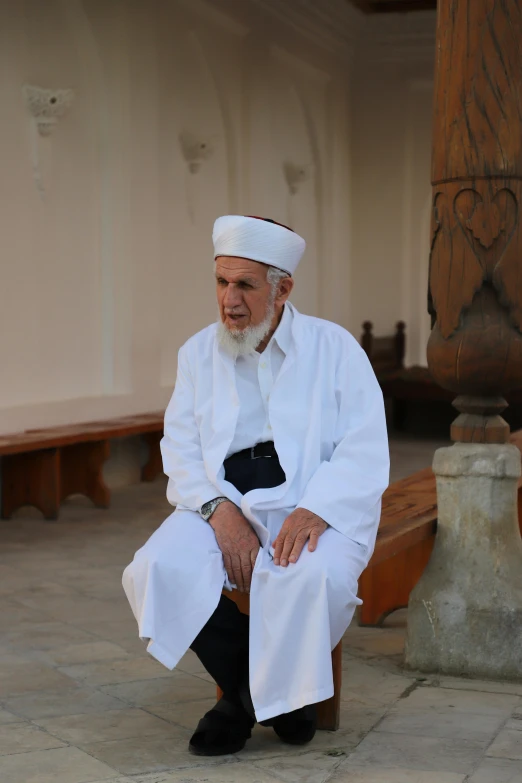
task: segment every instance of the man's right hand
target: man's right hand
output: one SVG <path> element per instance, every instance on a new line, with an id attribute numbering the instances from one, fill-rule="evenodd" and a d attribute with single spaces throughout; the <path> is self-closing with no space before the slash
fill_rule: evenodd
<path id="1" fill-rule="evenodd" d="M 235 584 L 239 592 L 250 592 L 250 588 L 253 570 L 260 546 L 259 539 L 248 521 L 237 506 L 229 501 L 220 503 L 210 518 L 209 522 L 215 533 L 218 545 L 223 555 L 225 569 L 231 584 Z"/>

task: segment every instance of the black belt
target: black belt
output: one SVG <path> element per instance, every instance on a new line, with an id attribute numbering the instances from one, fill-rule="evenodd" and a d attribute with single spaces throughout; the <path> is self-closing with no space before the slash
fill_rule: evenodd
<path id="1" fill-rule="evenodd" d="M 261 458 L 277 458 L 278 456 L 273 440 L 268 442 L 258 443 L 253 447 L 242 450 L 232 455 L 225 460 L 225 462 L 240 460 L 249 460 Z"/>

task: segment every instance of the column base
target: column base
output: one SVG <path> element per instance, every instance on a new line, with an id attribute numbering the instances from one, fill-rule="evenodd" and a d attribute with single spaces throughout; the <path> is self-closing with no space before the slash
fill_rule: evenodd
<path id="1" fill-rule="evenodd" d="M 522 680 L 522 545 L 517 516 L 517 486 L 521 471 L 520 452 L 516 447 L 508 445 L 458 444 L 437 451 L 433 465 L 437 480 L 438 508 L 438 528 L 432 558 L 410 597 L 405 662 L 408 667 L 423 671 L 490 679 Z"/>

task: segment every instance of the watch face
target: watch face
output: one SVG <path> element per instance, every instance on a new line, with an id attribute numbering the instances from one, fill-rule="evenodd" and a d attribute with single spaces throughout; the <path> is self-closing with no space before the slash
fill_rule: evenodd
<path id="1" fill-rule="evenodd" d="M 212 512 L 213 508 L 213 501 L 209 501 L 203 505 L 201 510 L 202 516 L 206 518 L 210 516 Z"/>

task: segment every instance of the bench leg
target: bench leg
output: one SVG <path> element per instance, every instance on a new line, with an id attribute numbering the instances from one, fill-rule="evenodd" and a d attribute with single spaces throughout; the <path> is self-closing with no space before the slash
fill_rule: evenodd
<path id="1" fill-rule="evenodd" d="M 332 663 L 334 687 L 334 695 L 329 699 L 318 704 L 317 711 L 317 726 L 319 730 L 335 731 L 339 729 L 342 676 L 342 640 L 335 648 L 332 653 Z"/>
<path id="2" fill-rule="evenodd" d="M 73 494 L 82 494 L 89 498 L 97 507 L 108 508 L 110 501 L 110 492 L 103 479 L 103 466 L 110 454 L 110 441 L 105 441 L 88 442 L 61 448 L 61 500 Z"/>
<path id="3" fill-rule="evenodd" d="M 143 438 L 148 447 L 149 454 L 147 463 L 142 467 L 141 474 L 141 480 L 149 482 L 154 481 L 157 476 L 163 473 L 163 467 L 161 453 L 159 444 L 163 436 L 163 432 L 152 432 L 143 434 Z"/>
<path id="4" fill-rule="evenodd" d="M 47 449 L 21 454 L 7 455 L 2 458 L 2 518 L 9 519 L 16 510 L 24 506 L 33 506 L 40 510 L 46 519 L 57 519 L 60 501 L 60 454 L 58 449 Z"/>
<path id="5" fill-rule="evenodd" d="M 423 572 L 430 558 L 435 539 L 433 537 L 418 543 L 406 550 L 385 561 L 374 566 L 368 566 L 359 579 L 359 596 L 363 601 L 363 605 L 359 607 L 357 615 L 359 626 L 379 626 L 390 613 L 398 609 L 407 607 L 410 594 Z"/>
<path id="6" fill-rule="evenodd" d="M 339 643 L 332 653 L 332 663 L 334 686 L 334 696 L 327 700 L 318 704 L 317 709 L 317 729 L 322 730 L 335 731 L 339 728 L 340 716 L 341 687 L 342 683 L 342 642 Z M 219 686 L 217 689 L 217 699 L 219 700 L 223 694 Z"/>

